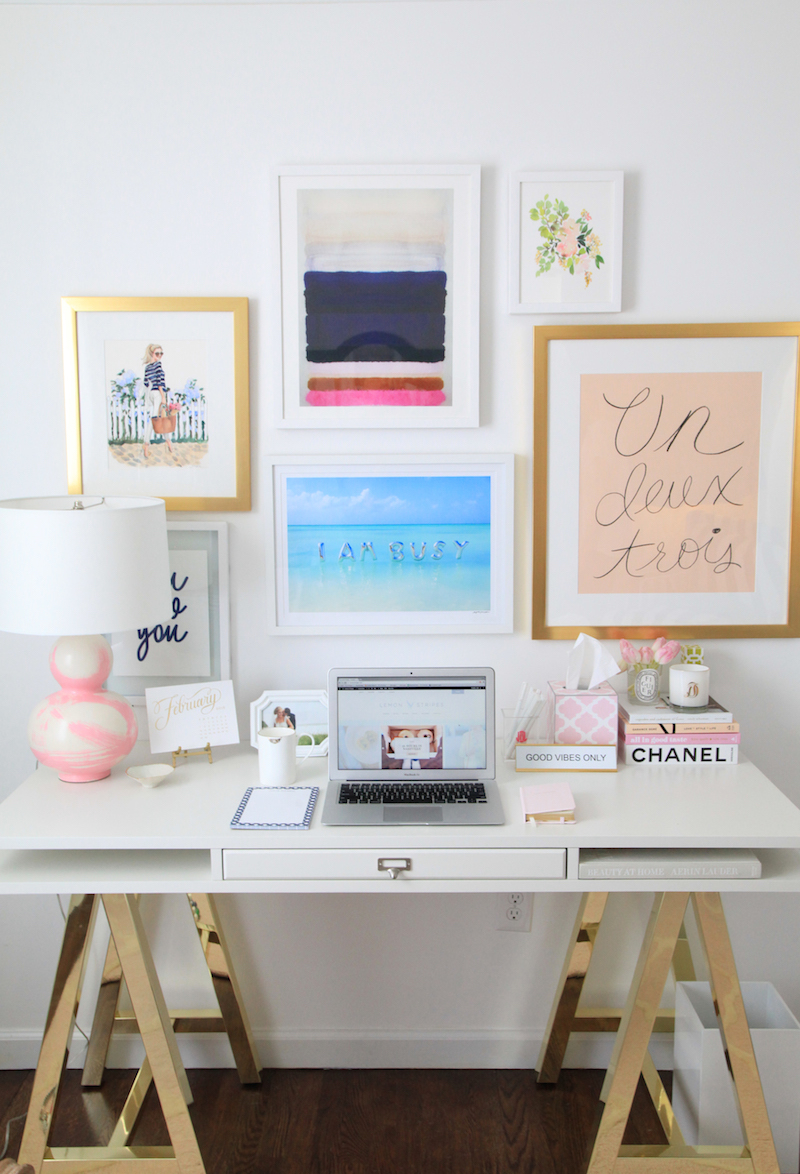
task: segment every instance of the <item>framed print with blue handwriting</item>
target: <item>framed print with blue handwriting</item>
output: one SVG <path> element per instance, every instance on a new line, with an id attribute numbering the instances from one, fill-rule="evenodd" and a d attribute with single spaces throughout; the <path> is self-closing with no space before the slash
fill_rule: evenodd
<path id="1" fill-rule="evenodd" d="M 227 522 L 181 522 L 169 521 L 167 526 L 170 557 L 171 612 L 160 622 L 147 628 L 109 635 L 114 659 L 113 670 L 108 682 L 108 689 L 125 695 L 133 702 L 143 704 L 145 689 L 161 686 L 203 683 L 227 679 L 230 675 L 229 601 Z"/>

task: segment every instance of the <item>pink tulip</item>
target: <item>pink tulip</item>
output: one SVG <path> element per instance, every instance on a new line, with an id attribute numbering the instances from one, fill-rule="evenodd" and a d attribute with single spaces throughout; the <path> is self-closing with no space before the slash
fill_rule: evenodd
<path id="1" fill-rule="evenodd" d="M 658 664 L 667 664 L 677 656 L 680 651 L 680 645 L 678 641 L 669 641 L 656 650 L 654 650 L 654 655 L 655 659 Z"/>
<path id="2" fill-rule="evenodd" d="M 639 661 L 644 664 L 648 664 L 653 658 L 653 649 L 649 646 L 643 646 L 639 651 Z"/>
<path id="3" fill-rule="evenodd" d="M 654 655 L 666 642 L 664 637 L 660 635 L 654 642 L 652 646 L 652 650 Z"/>
<path id="4" fill-rule="evenodd" d="M 638 652 L 634 649 L 632 645 L 628 640 L 624 638 L 620 640 L 620 651 L 623 659 L 627 664 L 631 665 L 637 662 L 638 656 Z"/>

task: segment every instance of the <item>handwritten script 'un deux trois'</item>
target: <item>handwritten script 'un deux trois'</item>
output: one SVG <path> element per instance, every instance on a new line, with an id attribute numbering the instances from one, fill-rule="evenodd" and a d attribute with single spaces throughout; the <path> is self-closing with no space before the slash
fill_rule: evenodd
<path id="1" fill-rule="evenodd" d="M 761 388 L 760 372 L 587 375 L 581 377 L 581 448 L 579 501 L 579 589 L 580 593 L 754 591 L 755 571 Z"/>

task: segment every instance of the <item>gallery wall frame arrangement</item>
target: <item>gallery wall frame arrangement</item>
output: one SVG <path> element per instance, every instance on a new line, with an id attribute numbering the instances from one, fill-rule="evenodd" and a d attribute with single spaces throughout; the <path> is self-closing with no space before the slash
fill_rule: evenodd
<path id="1" fill-rule="evenodd" d="M 271 462 L 272 501 L 267 549 L 271 554 L 270 631 L 275 634 L 393 634 L 496 633 L 513 631 L 513 454 L 383 455 L 379 459 L 340 455 L 284 457 Z"/>
<path id="2" fill-rule="evenodd" d="M 620 171 L 592 172 L 523 172 L 512 175 L 509 187 L 509 312 L 534 314 L 619 312 L 621 308 L 624 173 Z"/>
<path id="3" fill-rule="evenodd" d="M 144 707 L 146 688 L 204 683 L 228 679 L 231 675 L 228 532 L 227 522 L 179 521 L 168 519 L 167 527 L 170 562 L 171 613 L 151 628 L 108 635 L 114 657 L 113 673 L 108 680 L 108 689 L 126 695 L 130 703 Z"/>
<path id="4" fill-rule="evenodd" d="M 597 326 L 543 326 L 534 328 L 534 442 L 533 639 L 571 639 L 582 631 L 600 638 L 626 636 L 646 639 L 667 631 L 674 639 L 800 636 L 800 428 L 798 424 L 798 358 L 800 323 L 775 323 Z"/>
<path id="5" fill-rule="evenodd" d="M 289 428 L 475 427 L 479 425 L 479 321 L 480 165 L 278 166 L 273 175 L 276 334 L 282 344 L 277 350 L 275 424 Z"/>
<path id="6" fill-rule="evenodd" d="M 61 299 L 66 411 L 68 487 L 69 494 L 120 495 L 134 494 L 163 497 L 168 510 L 217 511 L 250 510 L 248 298 L 136 298 L 66 297 Z"/>

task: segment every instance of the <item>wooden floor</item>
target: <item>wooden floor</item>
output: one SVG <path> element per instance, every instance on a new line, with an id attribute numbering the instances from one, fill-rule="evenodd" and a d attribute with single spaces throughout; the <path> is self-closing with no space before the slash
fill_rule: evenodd
<path id="1" fill-rule="evenodd" d="M 241 1087 L 234 1070 L 190 1070 L 189 1077 L 194 1097 L 192 1116 L 208 1174 L 559 1174 L 579 1174 L 596 1116 L 603 1072 L 591 1070 L 564 1070 L 557 1086 L 537 1086 L 534 1072 L 511 1070 L 264 1070 L 262 1086 Z M 101 1090 L 81 1091 L 79 1071 L 66 1073 L 51 1138 L 53 1146 L 105 1144 L 134 1075 L 133 1071 L 110 1071 Z M 8 1118 L 26 1111 L 33 1073 L 0 1071 L 0 1147 Z M 631 1144 L 662 1144 L 665 1137 L 641 1082 L 625 1141 Z M 148 1094 L 133 1141 L 142 1144 L 170 1144 L 153 1089 Z M 13 1124 L 8 1155 L 17 1156 L 22 1121 Z M 669 1090 L 669 1073 L 662 1076 Z"/>

